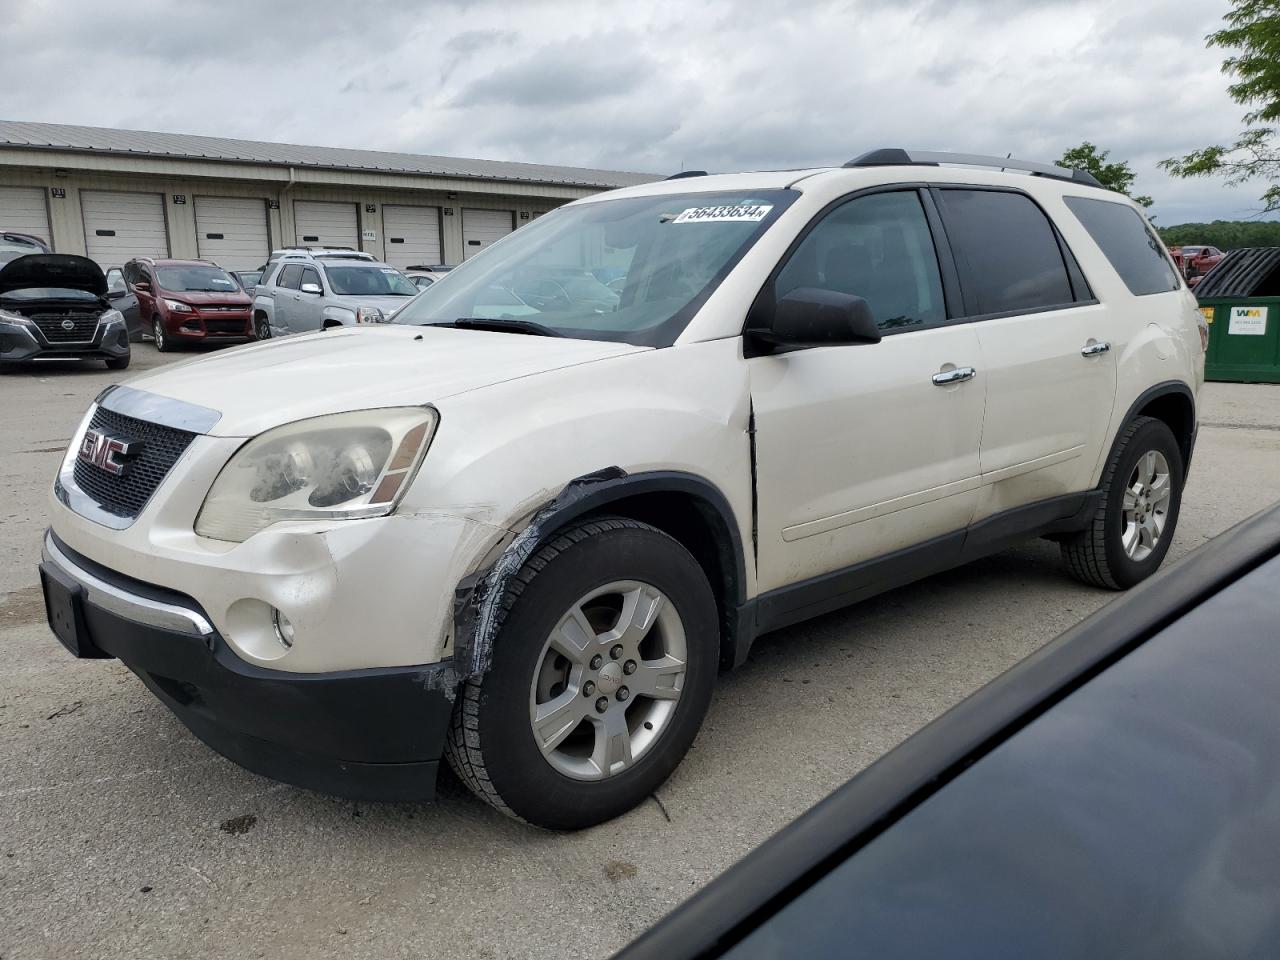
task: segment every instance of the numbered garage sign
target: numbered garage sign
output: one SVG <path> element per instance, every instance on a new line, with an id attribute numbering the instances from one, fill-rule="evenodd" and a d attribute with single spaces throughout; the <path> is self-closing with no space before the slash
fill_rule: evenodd
<path id="1" fill-rule="evenodd" d="M 1228 333 L 1232 335 L 1266 335 L 1268 307 L 1251 306 L 1253 307 L 1231 307 L 1230 312 Z"/>

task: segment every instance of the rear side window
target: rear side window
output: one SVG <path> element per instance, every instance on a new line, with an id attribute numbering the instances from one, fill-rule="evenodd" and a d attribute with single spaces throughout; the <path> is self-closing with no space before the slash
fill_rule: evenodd
<path id="1" fill-rule="evenodd" d="M 1063 200 L 1102 251 L 1133 295 L 1140 296 L 1172 291 L 1179 288 L 1180 282 L 1164 251 L 1164 247 L 1135 209 L 1124 204 L 1081 197 L 1067 197 Z"/>
<path id="2" fill-rule="evenodd" d="M 303 269 L 300 284 L 315 284 L 317 287 L 321 285 L 319 274 L 315 269 L 307 267 Z"/>
<path id="3" fill-rule="evenodd" d="M 1055 232 L 1046 216 L 1032 200 L 1023 194 L 997 191 L 943 189 L 940 193 L 947 233 L 961 273 L 968 314 L 975 315 L 1026 312 L 1071 304 L 1074 299 L 1067 269 Z"/>

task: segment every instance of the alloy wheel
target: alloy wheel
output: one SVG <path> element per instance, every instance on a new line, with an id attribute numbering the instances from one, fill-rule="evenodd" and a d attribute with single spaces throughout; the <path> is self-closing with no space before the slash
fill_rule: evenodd
<path id="1" fill-rule="evenodd" d="M 1126 555 L 1134 561 L 1140 562 L 1150 557 L 1163 535 L 1168 518 L 1172 492 L 1172 476 L 1168 462 L 1161 452 L 1152 449 L 1140 457 L 1125 487 L 1122 505 L 1122 542 Z"/>
<path id="2" fill-rule="evenodd" d="M 534 739 L 545 758 L 559 773 L 577 780 L 600 780 L 620 774 L 641 759 L 671 723 L 681 695 L 687 669 L 688 649 L 684 626 L 676 608 L 662 592 L 650 584 L 630 580 L 613 582 L 592 590 L 569 607 L 546 640 L 536 664 L 530 692 L 529 715 Z"/>
<path id="3" fill-rule="evenodd" d="M 155 345 L 158 350 L 163 350 L 165 345 L 163 327 L 160 319 L 153 320 L 153 337 Z"/>

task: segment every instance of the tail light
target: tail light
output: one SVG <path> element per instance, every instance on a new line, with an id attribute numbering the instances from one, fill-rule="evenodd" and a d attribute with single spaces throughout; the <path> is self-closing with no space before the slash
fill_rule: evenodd
<path id="1" fill-rule="evenodd" d="M 1197 324 L 1201 342 L 1202 352 L 1207 352 L 1209 337 L 1209 324 L 1212 319 L 1212 312 L 1214 308 L 1210 307 L 1200 308 L 1197 317 Z"/>

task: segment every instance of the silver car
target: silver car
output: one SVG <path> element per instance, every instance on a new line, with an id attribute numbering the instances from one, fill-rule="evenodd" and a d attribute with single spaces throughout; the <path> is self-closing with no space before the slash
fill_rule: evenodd
<path id="1" fill-rule="evenodd" d="M 385 322 L 391 314 L 419 292 L 413 282 L 398 270 L 384 263 L 356 258 L 312 257 L 304 255 L 285 257 L 270 266 L 254 291 L 254 330 L 259 339 L 320 330 L 335 326 Z"/>

